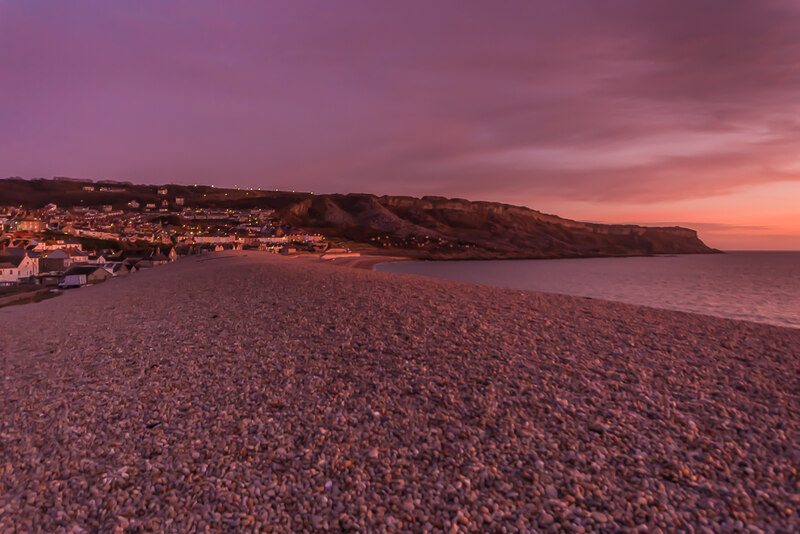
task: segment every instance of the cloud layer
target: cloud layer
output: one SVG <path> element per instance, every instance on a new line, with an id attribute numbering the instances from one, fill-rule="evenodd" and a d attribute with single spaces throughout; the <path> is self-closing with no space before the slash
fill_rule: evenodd
<path id="1" fill-rule="evenodd" d="M 323 191 L 364 191 L 395 194 L 440 194 L 473 198 L 649 203 L 723 195 L 749 185 L 800 180 L 800 13 L 796 2 L 771 0 L 548 2 L 395 1 L 279 2 L 28 2 L 0 3 L 0 122 L 0 174 L 30 176 L 68 175 L 152 182 L 196 182 Z"/>

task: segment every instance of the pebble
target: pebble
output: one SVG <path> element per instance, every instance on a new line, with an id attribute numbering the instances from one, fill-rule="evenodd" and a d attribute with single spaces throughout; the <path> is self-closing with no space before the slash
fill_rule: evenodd
<path id="1" fill-rule="evenodd" d="M 345 268 L 249 252 L 190 258 L 38 303 L 0 309 L 0 531 L 74 532 L 155 531 L 498 531 L 799 531 L 797 441 L 800 430 L 800 330 L 611 303 Z"/>

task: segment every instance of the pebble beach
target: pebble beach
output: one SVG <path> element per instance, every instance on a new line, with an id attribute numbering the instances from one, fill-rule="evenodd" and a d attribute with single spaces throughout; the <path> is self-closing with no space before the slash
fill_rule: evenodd
<path id="1" fill-rule="evenodd" d="M 0 309 L 0 532 L 721 532 L 792 532 L 800 529 L 800 330 L 587 299 L 496 288 L 337 266 L 252 252 L 196 256 L 40 302 Z"/>

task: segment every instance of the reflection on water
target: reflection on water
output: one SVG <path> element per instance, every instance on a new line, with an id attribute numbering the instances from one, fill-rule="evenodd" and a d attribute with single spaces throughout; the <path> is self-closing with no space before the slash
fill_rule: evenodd
<path id="1" fill-rule="evenodd" d="M 415 274 L 488 285 L 598 298 L 668 309 L 679 310 L 800 328 L 800 252 L 731 252 L 725 254 L 626 258 L 429 262 L 404 262 L 381 264 L 375 268 L 381 271 Z"/>

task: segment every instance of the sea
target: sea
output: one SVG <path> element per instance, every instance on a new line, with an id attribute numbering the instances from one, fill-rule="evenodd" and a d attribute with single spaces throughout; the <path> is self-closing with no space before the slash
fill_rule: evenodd
<path id="1" fill-rule="evenodd" d="M 425 276 L 492 286 L 588 297 L 789 327 L 800 328 L 800 252 L 740 251 L 721 254 L 612 258 L 533 260 L 452 261 L 408 261 L 378 264 L 375 270 Z"/>

